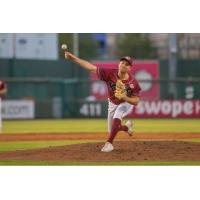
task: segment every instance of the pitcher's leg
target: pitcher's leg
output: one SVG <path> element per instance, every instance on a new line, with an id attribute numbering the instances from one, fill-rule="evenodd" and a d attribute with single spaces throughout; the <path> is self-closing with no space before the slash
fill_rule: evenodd
<path id="1" fill-rule="evenodd" d="M 117 118 L 115 118 L 114 120 L 113 118 L 112 128 L 110 134 L 110 135 L 107 141 L 110 143 L 113 143 L 113 141 L 116 135 L 119 130 L 119 128 L 121 124 L 121 120 Z"/>
<path id="2" fill-rule="evenodd" d="M 112 143 L 118 132 L 119 131 L 123 130 L 124 131 L 128 131 L 128 127 L 125 125 L 121 125 L 121 120 L 132 111 L 133 106 L 131 104 L 127 103 L 123 103 L 121 104 L 120 104 L 117 108 L 113 117 L 112 129 L 111 130 L 110 136 L 108 140 L 108 142 Z"/>
<path id="3" fill-rule="evenodd" d="M 121 121 L 123 117 L 124 117 L 131 111 L 133 107 L 132 105 L 127 103 L 123 103 L 119 105 L 116 105 L 111 103 L 109 104 L 108 115 L 108 129 L 110 132 L 109 138 L 108 139 L 104 146 L 101 150 L 101 151 L 105 152 L 109 152 L 113 150 L 114 148 L 112 144 L 118 132 L 118 131 L 122 130 L 124 131 L 128 131 L 128 127 L 124 125 L 121 125 Z"/>
<path id="4" fill-rule="evenodd" d="M 108 116 L 107 118 L 108 130 L 109 137 L 112 130 L 113 117 L 116 109 L 117 109 L 118 105 L 113 104 L 112 102 L 108 101 Z M 104 152 L 109 152 L 113 150 L 114 149 L 113 145 L 109 142 L 107 141 L 103 147 L 102 147 L 101 151 Z"/>
<path id="5" fill-rule="evenodd" d="M 113 117 L 118 106 L 118 105 L 113 104 L 112 102 L 108 101 L 108 115 L 107 119 L 108 127 L 108 133 L 110 134 L 112 126 L 113 118 Z"/>
<path id="6" fill-rule="evenodd" d="M 114 116 L 114 118 L 118 118 L 122 120 L 122 119 L 128 115 L 132 110 L 134 106 L 126 102 L 121 104 L 120 104 L 116 110 Z"/>
<path id="7" fill-rule="evenodd" d="M 113 119 L 114 113 L 109 113 L 108 111 L 108 116 L 107 120 L 108 126 L 108 134 L 110 134 L 112 126 Z"/>
<path id="8" fill-rule="evenodd" d="M 121 120 L 125 117 L 132 112 L 134 106 L 126 102 L 122 104 L 120 104 L 120 105 L 116 111 L 114 117 L 114 118 L 116 117 L 117 119 L 117 117 L 121 119 Z M 128 132 L 129 136 L 133 135 L 132 134 L 132 121 L 130 120 L 128 120 L 125 125 L 121 125 L 121 130 Z"/>

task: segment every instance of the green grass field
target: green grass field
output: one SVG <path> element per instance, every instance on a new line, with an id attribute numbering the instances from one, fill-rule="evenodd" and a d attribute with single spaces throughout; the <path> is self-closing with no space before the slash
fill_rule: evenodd
<path id="1" fill-rule="evenodd" d="M 107 121 L 104 119 L 98 119 L 94 120 L 90 119 L 83 119 L 79 120 L 75 119 L 66 119 L 64 120 L 24 120 L 4 121 L 2 133 L 7 134 L 19 133 L 23 134 L 36 133 L 62 133 L 66 134 L 76 132 L 91 132 L 95 134 L 95 132 L 107 132 Z M 192 119 L 175 120 L 167 119 L 147 119 L 143 120 L 141 119 L 137 119 L 133 121 L 136 134 L 143 133 L 160 133 L 160 134 L 168 132 L 169 134 L 178 133 L 186 133 L 190 132 L 193 133 L 200 134 L 200 120 Z M 67 140 L 49 141 L 9 141 L 0 141 L 0 152 L 7 151 L 30 149 L 42 148 L 47 147 L 67 145 L 84 143 L 91 142 L 97 142 L 90 140 L 75 140 L 71 141 Z M 0 161 L 0 165 L 65 165 L 200 165 L 200 161 L 198 162 L 140 162 L 106 163 L 91 163 L 69 162 L 47 162 L 43 161 L 39 162 L 29 161 Z M 200 142 L 200 140 L 191 138 L 189 141 L 196 142 Z"/>
<path id="2" fill-rule="evenodd" d="M 13 160 L 11 161 L 0 161 L 0 165 L 3 166 L 195 166 L 200 165 L 200 161 L 194 161 L 182 162 L 178 161 L 174 162 L 149 162 L 151 161 L 145 162 L 132 162 L 134 161 L 128 162 L 103 162 L 99 163 L 91 162 L 58 162 L 36 161 L 17 161 Z"/>
<path id="3" fill-rule="evenodd" d="M 36 120 L 4 121 L 3 124 L 3 130 L 2 132 L 7 134 L 14 133 L 57 133 L 80 132 L 107 132 L 107 123 L 106 119 L 79 119 L 81 120 L 73 119 L 66 120 Z M 186 133 L 184 132 L 200 133 L 200 119 L 135 119 L 134 121 L 133 119 L 135 132 L 156 133 L 168 132 L 169 133 L 175 133 L 179 132 Z"/>
<path id="4" fill-rule="evenodd" d="M 0 152 L 11 151 L 19 150 L 32 149 L 44 148 L 49 147 L 60 146 L 76 144 L 86 143 L 93 142 L 97 142 L 93 140 L 76 140 L 68 141 L 64 140 L 58 141 L 53 141 L 49 140 L 51 141 L 22 141 L 0 142 Z"/>

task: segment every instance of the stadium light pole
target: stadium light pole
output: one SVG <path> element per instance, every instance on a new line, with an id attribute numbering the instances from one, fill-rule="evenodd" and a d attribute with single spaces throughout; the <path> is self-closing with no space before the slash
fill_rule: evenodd
<path id="1" fill-rule="evenodd" d="M 79 56 L 79 34 L 77 33 L 73 33 L 73 54 L 76 54 L 74 55 Z"/>
<path id="2" fill-rule="evenodd" d="M 177 67 L 177 34 L 175 33 L 169 33 L 169 79 L 173 80 L 176 79 Z M 176 81 L 175 83 L 174 81 L 169 83 L 169 93 L 175 100 L 177 97 Z"/>

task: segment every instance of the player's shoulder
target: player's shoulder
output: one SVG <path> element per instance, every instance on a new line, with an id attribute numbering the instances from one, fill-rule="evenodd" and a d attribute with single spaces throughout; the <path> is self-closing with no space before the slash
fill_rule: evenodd
<path id="1" fill-rule="evenodd" d="M 102 72 L 109 73 L 107 74 L 112 74 L 117 72 L 117 69 L 113 68 L 111 68 L 99 67 L 98 70 Z"/>
<path id="2" fill-rule="evenodd" d="M 138 79 L 137 81 L 134 76 L 130 74 L 130 79 L 129 83 L 135 85 L 139 85 Z"/>
<path id="3" fill-rule="evenodd" d="M 135 85 L 139 85 L 138 79 L 137 81 L 134 77 L 132 80 L 132 83 Z"/>
<path id="4" fill-rule="evenodd" d="M 109 71 L 110 73 L 114 73 L 113 74 L 118 72 L 118 69 L 114 68 L 110 68 Z"/>
<path id="5" fill-rule="evenodd" d="M 135 82 L 136 80 L 133 75 L 134 74 L 129 73 L 129 82 Z"/>
<path id="6" fill-rule="evenodd" d="M 113 70 L 113 72 L 118 70 L 116 68 L 112 68 L 100 67 L 101 70 L 108 71 L 112 72 Z"/>

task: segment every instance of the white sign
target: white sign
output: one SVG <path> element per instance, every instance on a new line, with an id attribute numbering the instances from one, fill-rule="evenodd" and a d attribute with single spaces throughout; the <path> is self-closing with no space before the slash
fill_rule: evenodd
<path id="1" fill-rule="evenodd" d="M 150 90 L 153 85 L 152 82 L 154 78 L 153 77 L 151 73 L 146 70 L 142 69 L 143 70 L 138 70 L 135 75 L 135 79 L 137 80 L 145 80 L 149 82 L 143 82 L 141 81 L 140 84 L 142 91 L 146 91 L 145 92 Z"/>
<path id="2" fill-rule="evenodd" d="M 155 117 L 160 118 L 164 117 L 177 118 L 185 118 L 189 117 L 198 118 L 200 117 L 200 100 L 159 100 L 157 101 L 141 101 L 138 105 L 133 111 L 130 116 L 139 117 Z"/>
<path id="3" fill-rule="evenodd" d="M 58 59 L 58 41 L 57 34 L 53 33 L 18 33 L 20 34 L 16 34 L 15 47 L 16 45 L 16 58 L 23 59 L 54 59 L 52 60 Z"/>
<path id="4" fill-rule="evenodd" d="M 1 33 L 0 36 L 0 58 L 13 58 L 13 34 L 9 33 Z"/>
<path id="5" fill-rule="evenodd" d="M 3 100 L 2 103 L 2 118 L 5 119 L 31 119 L 35 117 L 35 106 L 34 101 L 30 100 Z"/>
<path id="6" fill-rule="evenodd" d="M 81 114 L 85 116 L 90 116 L 94 117 L 97 116 L 101 116 L 101 112 L 102 108 L 101 109 L 101 104 L 97 103 L 86 103 L 82 105 L 79 111 L 80 113 Z"/>
<path id="7" fill-rule="evenodd" d="M 0 58 L 14 58 L 12 57 L 19 59 L 37 59 L 54 60 L 58 59 L 58 34 L 54 33 L 0 33 Z"/>

